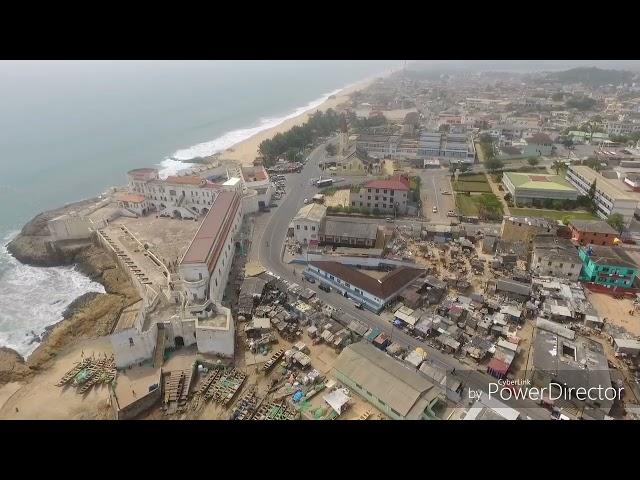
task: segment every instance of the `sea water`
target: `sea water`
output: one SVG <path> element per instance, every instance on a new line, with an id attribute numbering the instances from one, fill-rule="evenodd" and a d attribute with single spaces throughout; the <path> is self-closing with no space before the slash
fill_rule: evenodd
<path id="1" fill-rule="evenodd" d="M 26 222 L 39 212 L 103 193 L 109 186 L 125 184 L 128 169 L 157 165 L 163 178 L 189 166 L 185 161 L 213 154 L 318 105 L 347 85 L 397 67 L 401 62 L 387 61 L 239 61 L 76 61 L 0 61 L 0 242 L 0 346 L 7 346 L 26 356 L 32 353 L 46 327 L 60 321 L 66 305 L 87 291 L 103 292 L 104 288 L 70 267 L 40 268 L 23 265 L 8 254 L 5 246 Z"/>

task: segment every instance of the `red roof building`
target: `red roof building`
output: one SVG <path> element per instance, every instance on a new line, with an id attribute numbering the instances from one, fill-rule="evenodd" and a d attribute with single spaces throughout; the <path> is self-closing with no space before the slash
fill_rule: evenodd
<path id="1" fill-rule="evenodd" d="M 366 188 L 370 188 L 383 189 L 405 191 L 410 191 L 410 184 L 408 178 L 404 177 L 401 175 L 397 175 L 385 180 L 375 180 L 368 182 L 363 186 Z"/>

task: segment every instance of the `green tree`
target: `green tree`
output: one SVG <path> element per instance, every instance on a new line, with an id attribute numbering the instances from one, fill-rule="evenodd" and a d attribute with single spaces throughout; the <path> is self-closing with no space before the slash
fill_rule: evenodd
<path id="1" fill-rule="evenodd" d="M 533 167 L 537 166 L 539 163 L 539 159 L 536 157 L 529 157 L 527 160 L 528 164 Z"/>
<path id="2" fill-rule="evenodd" d="M 574 144 L 573 140 L 569 137 L 565 136 L 563 136 L 559 138 L 558 143 L 562 144 L 564 147 L 568 149 L 574 145 Z"/>
<path id="3" fill-rule="evenodd" d="M 598 172 L 603 169 L 602 168 L 601 162 L 595 157 L 591 156 L 586 159 L 583 163 L 585 165 L 591 168 L 597 172 Z"/>
<path id="4" fill-rule="evenodd" d="M 625 225 L 624 224 L 624 217 L 619 213 L 612 213 L 607 219 L 607 223 L 619 233 L 623 231 Z"/>
<path id="5" fill-rule="evenodd" d="M 497 158 L 493 157 L 486 160 L 485 160 L 484 164 L 488 171 L 490 172 L 494 172 L 503 168 L 504 166 L 503 162 Z"/>
<path id="6" fill-rule="evenodd" d="M 488 144 L 493 143 L 493 137 L 487 133 L 484 133 L 479 136 L 480 143 Z"/>
<path id="7" fill-rule="evenodd" d="M 331 143 L 328 143 L 325 147 L 326 153 L 330 156 L 335 156 L 337 152 L 337 149 L 335 145 Z"/>
<path id="8" fill-rule="evenodd" d="M 552 169 L 554 169 L 556 173 L 556 175 L 559 175 L 561 171 L 567 170 L 567 166 L 564 162 L 557 160 L 555 161 L 554 161 L 552 165 Z"/>
<path id="9" fill-rule="evenodd" d="M 439 132 L 449 132 L 450 130 L 450 125 L 448 124 L 442 124 L 444 125 L 440 125 L 438 129 Z"/>
<path id="10" fill-rule="evenodd" d="M 569 215 L 564 215 L 562 218 L 562 223 L 566 226 L 570 223 L 571 219 L 571 216 Z"/>
<path id="11" fill-rule="evenodd" d="M 592 183 L 588 192 L 587 196 L 590 202 L 590 207 L 593 213 L 594 212 L 595 212 L 597 208 L 595 201 L 596 189 L 596 180 L 594 179 L 593 183 Z"/>

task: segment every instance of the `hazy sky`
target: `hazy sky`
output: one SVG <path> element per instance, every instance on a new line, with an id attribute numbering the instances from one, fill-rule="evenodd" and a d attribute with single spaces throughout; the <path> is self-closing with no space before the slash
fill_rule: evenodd
<path id="1" fill-rule="evenodd" d="M 414 68 L 419 65 L 425 68 L 431 67 L 438 68 L 447 68 L 467 70 L 517 71 L 522 72 L 550 70 L 561 70 L 584 66 L 593 66 L 605 69 L 622 69 L 627 70 L 640 71 L 640 61 L 636 60 L 421 60 L 412 62 Z"/>

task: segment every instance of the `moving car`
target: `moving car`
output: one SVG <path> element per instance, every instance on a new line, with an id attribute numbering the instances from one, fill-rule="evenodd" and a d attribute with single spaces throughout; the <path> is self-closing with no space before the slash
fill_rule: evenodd
<path id="1" fill-rule="evenodd" d="M 324 291 L 328 293 L 331 291 L 331 287 L 328 285 L 324 283 L 320 283 L 319 288 Z"/>
<path id="2" fill-rule="evenodd" d="M 441 194 L 444 195 L 448 195 L 452 194 L 450 192 L 445 190 L 446 191 L 442 191 Z"/>
<path id="3" fill-rule="evenodd" d="M 437 206 L 433 206 L 432 211 L 433 213 L 437 213 L 438 211 Z"/>

